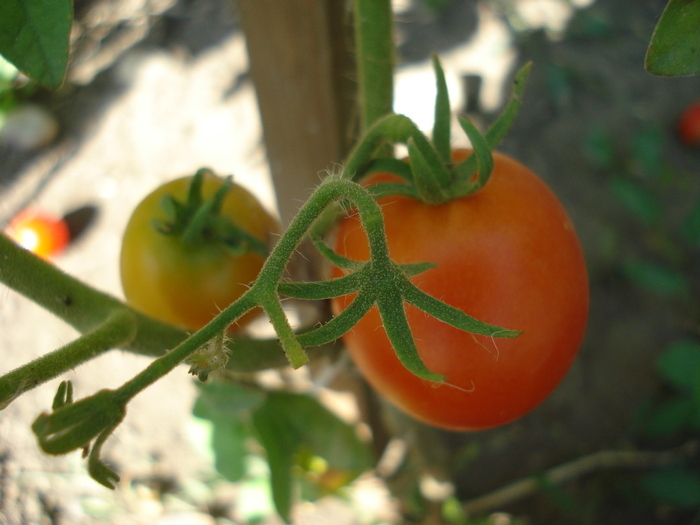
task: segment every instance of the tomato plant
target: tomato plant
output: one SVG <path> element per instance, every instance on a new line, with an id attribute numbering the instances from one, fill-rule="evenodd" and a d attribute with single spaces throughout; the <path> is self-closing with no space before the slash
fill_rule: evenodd
<path id="1" fill-rule="evenodd" d="M 477 430 L 498 426 L 522 416 L 544 400 L 563 378 L 579 350 L 586 323 L 589 302 L 587 272 L 579 242 L 571 222 L 557 198 L 533 172 L 507 156 L 494 151 L 494 168 L 489 182 L 476 193 L 438 205 L 428 205 L 409 197 L 397 195 L 381 198 L 390 255 L 399 264 L 434 262 L 438 266 L 412 278 L 413 283 L 425 292 L 485 322 L 523 331 L 515 339 L 496 339 L 460 331 L 406 304 L 406 313 L 421 357 L 430 370 L 447 376 L 446 382 L 439 385 L 415 376 L 400 363 L 382 328 L 382 320 L 375 306 L 343 338 L 358 368 L 374 388 L 398 407 L 418 419 L 439 427 L 455 430 Z M 345 257 L 361 261 L 368 258 L 367 240 L 357 216 L 351 215 L 341 220 L 334 249 Z M 332 301 L 335 312 L 343 311 L 353 297 L 344 296 Z M 386 181 L 394 176 L 382 172 L 367 178 L 368 185 Z M 456 162 L 468 156 L 468 150 L 455 151 Z M 343 273 L 335 267 L 334 276 Z"/>
<path id="2" fill-rule="evenodd" d="M 700 147 L 700 100 L 689 105 L 682 113 L 678 123 L 678 136 L 683 143 L 689 146 Z"/>
<path id="3" fill-rule="evenodd" d="M 246 189 L 234 183 L 225 188 L 226 181 L 207 170 L 200 170 L 198 183 L 192 175 L 168 182 L 151 193 L 135 208 L 124 233 L 120 262 L 121 280 L 127 301 L 135 308 L 158 319 L 189 330 L 198 330 L 223 309 L 243 294 L 262 268 L 273 234 L 279 231 L 278 223 Z M 231 329 L 243 327 L 257 315 L 254 310 L 241 319 Z"/>
<path id="4" fill-rule="evenodd" d="M 51 258 L 59 254 L 66 248 L 70 241 L 70 233 L 67 223 L 61 218 L 57 218 L 45 212 L 29 208 L 16 215 L 10 222 L 6 230 L 7 235 L 21 246 L 44 258 Z"/>

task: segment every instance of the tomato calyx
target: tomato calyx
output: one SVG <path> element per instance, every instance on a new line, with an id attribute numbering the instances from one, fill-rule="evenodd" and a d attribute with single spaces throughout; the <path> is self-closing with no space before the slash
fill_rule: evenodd
<path id="1" fill-rule="evenodd" d="M 264 242 L 241 228 L 228 218 L 220 214 L 223 202 L 234 183 L 232 176 L 228 176 L 211 198 L 205 201 L 202 196 L 202 185 L 205 176 L 215 176 L 211 169 L 201 167 L 193 177 L 188 192 L 187 201 L 183 203 L 170 195 L 165 195 L 161 201 L 161 205 L 168 218 L 164 220 L 155 219 L 152 224 L 155 229 L 163 235 L 179 237 L 185 246 L 197 247 L 206 244 L 218 244 L 224 246 L 237 256 L 243 255 L 252 251 L 264 257 L 269 254 L 269 248 Z"/>
<path id="2" fill-rule="evenodd" d="M 493 167 L 492 153 L 510 128 L 520 108 L 526 79 L 533 64 L 528 62 L 515 76 L 513 91 L 508 103 L 502 113 L 483 135 L 467 117 L 458 117 L 458 122 L 472 144 L 473 153 L 462 161 L 454 162 L 451 155 L 451 118 L 449 98 L 444 74 L 437 57 L 433 57 L 437 86 L 434 123 L 431 142 L 418 128 L 416 124 L 404 115 L 390 114 L 379 120 L 368 130 L 363 139 L 353 151 L 345 165 L 344 176 L 358 182 L 370 174 L 379 171 L 392 173 L 402 178 L 401 182 L 380 182 L 369 189 L 376 198 L 399 194 L 407 196 L 431 205 L 437 205 L 472 194 L 480 190 L 489 180 Z M 409 153 L 407 163 L 392 158 L 374 156 L 388 144 L 406 144 Z"/>
<path id="3" fill-rule="evenodd" d="M 346 275 L 324 281 L 311 282 L 279 283 L 278 290 L 281 294 L 299 299 L 323 300 L 350 294 L 357 294 L 348 306 L 325 324 L 296 336 L 302 346 L 319 346 L 338 339 L 347 332 L 374 306 L 378 307 L 385 330 L 399 359 L 406 368 L 420 378 L 437 383 L 445 382 L 446 377 L 429 369 L 419 355 L 406 315 L 404 304 L 408 303 L 441 321 L 474 334 L 508 338 L 518 337 L 520 331 L 506 329 L 480 321 L 422 291 L 409 279 L 436 266 L 430 263 L 395 264 L 387 254 L 375 251 L 369 261 L 358 261 L 346 258 L 334 251 L 319 238 L 311 238 L 321 254 L 336 266 L 346 271 Z"/>

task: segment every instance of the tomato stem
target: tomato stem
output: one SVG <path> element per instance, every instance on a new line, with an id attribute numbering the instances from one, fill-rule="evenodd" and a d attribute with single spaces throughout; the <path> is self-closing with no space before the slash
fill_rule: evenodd
<path id="1" fill-rule="evenodd" d="M 133 340 L 136 334 L 136 318 L 125 308 L 113 310 L 99 326 L 64 346 L 54 351 L 36 359 L 2 376 L 0 383 L 0 409 L 4 408 L 14 399 L 26 391 L 46 382 L 75 367 L 76 363 L 82 363 L 94 358 L 110 349 L 127 345 Z"/>
<path id="2" fill-rule="evenodd" d="M 390 0 L 354 0 L 354 19 L 356 50 L 361 131 L 364 132 L 383 116 L 392 112 L 393 104 L 393 72 L 394 56 L 393 21 Z"/>

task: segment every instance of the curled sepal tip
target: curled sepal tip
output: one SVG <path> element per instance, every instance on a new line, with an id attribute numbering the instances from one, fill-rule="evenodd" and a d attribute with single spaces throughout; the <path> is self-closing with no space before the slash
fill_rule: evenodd
<path id="1" fill-rule="evenodd" d="M 41 413 L 32 425 L 32 429 L 42 450 L 46 453 L 54 455 L 65 454 L 78 449 L 88 449 L 92 440 L 97 438 L 89 459 L 88 467 L 90 474 L 95 480 L 109 488 L 114 488 L 114 482 L 119 480 L 117 474 L 99 460 L 99 452 L 102 444 L 123 419 L 126 411 L 124 404 L 116 398 L 114 390 L 102 390 L 91 396 L 74 403 L 72 401 L 72 388 L 69 382 L 63 382 L 59 387 L 53 403 L 54 409 L 52 413 Z"/>

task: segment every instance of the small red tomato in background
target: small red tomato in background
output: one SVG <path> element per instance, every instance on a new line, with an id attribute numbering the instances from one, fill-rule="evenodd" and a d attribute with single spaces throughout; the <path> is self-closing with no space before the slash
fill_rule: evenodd
<path id="1" fill-rule="evenodd" d="M 678 125 L 678 136 L 683 143 L 689 146 L 696 147 L 700 147 L 700 100 L 697 101 L 689 105 L 682 113 Z"/>
<path id="2" fill-rule="evenodd" d="M 16 215 L 10 222 L 5 231 L 6 234 L 22 247 L 44 258 L 48 259 L 56 256 L 62 252 L 70 242 L 70 232 L 67 224 L 63 219 L 39 210 L 28 208 Z"/>
<path id="3" fill-rule="evenodd" d="M 558 199 L 534 173 L 510 157 L 494 151 L 494 170 L 488 183 L 476 193 L 435 207 L 401 195 L 380 198 L 390 256 L 397 263 L 435 262 L 438 266 L 411 279 L 420 289 L 482 321 L 524 332 L 514 339 L 499 339 L 467 333 L 440 321 L 407 304 L 406 313 L 421 357 L 428 368 L 447 377 L 446 384 L 436 384 L 413 375 L 401 364 L 385 334 L 377 307 L 373 307 L 343 338 L 353 360 L 368 382 L 384 397 L 412 417 L 440 428 L 462 431 L 485 430 L 517 419 L 540 404 L 564 378 L 579 350 L 586 326 L 589 301 L 587 272 L 582 250 L 570 219 Z M 334 249 L 343 256 L 362 261 L 370 257 L 366 236 L 356 213 L 340 221 Z M 343 296 L 332 300 L 336 314 L 346 308 L 353 297 Z M 369 177 L 367 184 L 392 180 L 394 176 L 379 172 Z M 455 161 L 463 160 L 470 151 L 454 151 Z M 334 267 L 333 276 L 340 277 L 344 272 Z"/>

